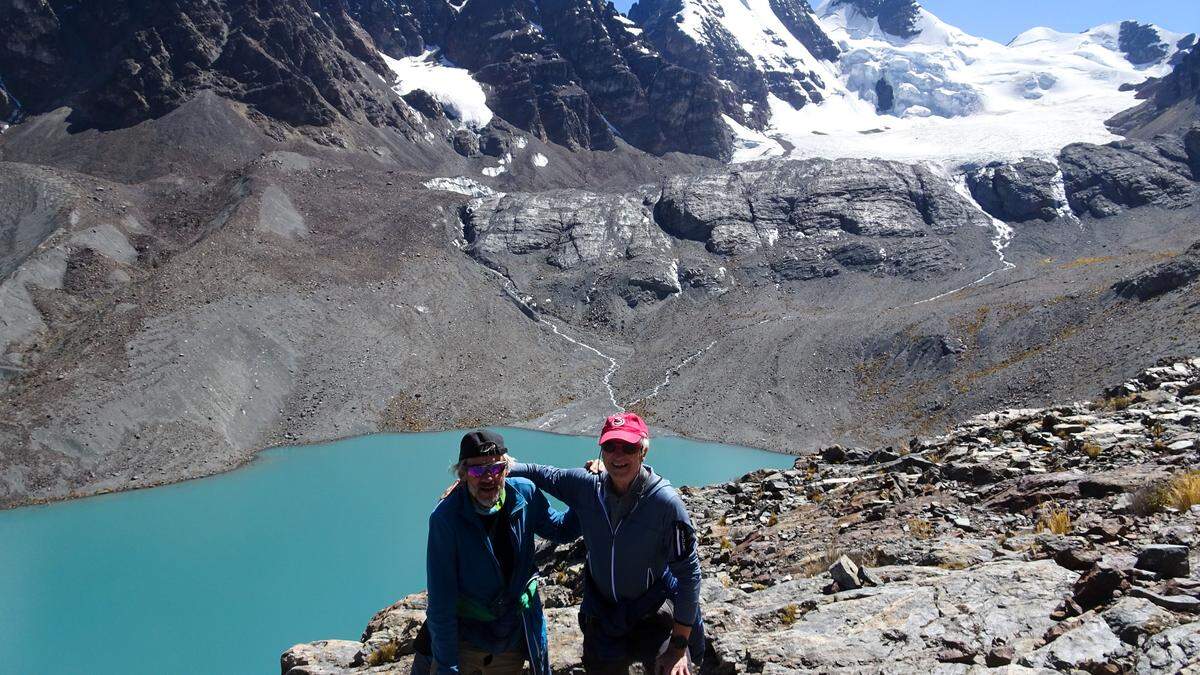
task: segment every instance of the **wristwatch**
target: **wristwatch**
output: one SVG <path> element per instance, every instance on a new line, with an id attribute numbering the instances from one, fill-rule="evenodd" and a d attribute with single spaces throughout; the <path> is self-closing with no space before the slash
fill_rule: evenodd
<path id="1" fill-rule="evenodd" d="M 679 650 L 686 650 L 689 644 L 688 638 L 678 634 L 671 636 L 669 643 L 672 648 Z"/>

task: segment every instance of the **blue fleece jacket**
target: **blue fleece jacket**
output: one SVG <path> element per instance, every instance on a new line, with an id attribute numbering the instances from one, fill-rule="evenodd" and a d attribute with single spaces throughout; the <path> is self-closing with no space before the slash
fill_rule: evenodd
<path id="1" fill-rule="evenodd" d="M 461 639 L 481 650 L 496 653 L 512 650 L 524 639 L 533 675 L 549 675 L 546 630 L 540 597 L 535 595 L 528 609 L 521 611 L 519 598 L 536 572 L 534 561 L 534 533 L 557 543 L 565 543 L 578 538 L 580 531 L 578 518 L 551 509 L 544 495 L 528 480 L 510 477 L 506 482 L 506 499 L 512 500 L 508 523 L 514 554 L 514 570 L 510 579 L 504 579 L 490 540 L 473 505 L 465 483 L 461 484 L 436 507 L 430 517 L 427 556 L 428 605 L 427 616 L 434 658 L 440 675 L 458 673 L 458 647 Z M 462 597 L 488 609 L 497 617 L 494 621 L 482 621 L 460 615 L 458 607 Z"/>
<path id="2" fill-rule="evenodd" d="M 649 476 L 640 498 L 629 514 L 618 524 L 610 523 L 604 500 L 606 474 L 593 474 L 583 469 L 562 469 L 550 466 L 518 463 L 511 468 L 510 475 L 527 478 L 541 489 L 564 502 L 579 519 L 588 553 L 588 567 L 594 586 L 609 603 L 620 605 L 629 603 L 641 597 L 663 578 L 673 576 L 677 585 L 672 592 L 675 620 L 682 624 L 694 625 L 699 618 L 700 567 L 695 544 L 694 529 L 681 498 L 668 482 L 647 466 Z"/>

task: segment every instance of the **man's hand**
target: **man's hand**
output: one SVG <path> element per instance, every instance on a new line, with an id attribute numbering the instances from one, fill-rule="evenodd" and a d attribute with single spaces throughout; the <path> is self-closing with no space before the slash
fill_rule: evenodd
<path id="1" fill-rule="evenodd" d="M 672 647 L 668 647 L 665 652 L 658 657 L 655 670 L 656 675 L 690 675 L 690 670 L 687 651 L 687 648 L 680 649 Z"/>
<path id="2" fill-rule="evenodd" d="M 590 459 L 585 462 L 584 468 L 591 473 L 596 474 L 602 473 L 605 469 L 603 462 L 599 459 Z"/>

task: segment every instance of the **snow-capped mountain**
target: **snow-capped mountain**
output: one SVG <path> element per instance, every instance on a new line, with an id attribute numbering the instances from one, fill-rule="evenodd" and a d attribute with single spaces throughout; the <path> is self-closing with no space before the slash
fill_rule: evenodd
<path id="1" fill-rule="evenodd" d="M 1106 142 L 1115 138 L 1103 121 L 1136 103 L 1132 85 L 1166 74 L 1179 51 L 1190 47 L 1196 38 L 1133 22 L 1107 24 L 1075 35 L 1042 28 L 1030 29 L 1005 45 L 969 34 L 948 24 L 912 0 L 828 0 L 817 12 L 819 24 L 838 47 L 837 79 L 827 82 L 824 101 L 817 107 L 799 108 L 773 99 L 771 119 L 763 136 L 734 129 L 744 144 L 737 156 L 746 159 L 783 152 L 783 145 L 772 146 L 771 139 L 785 140 L 793 156 L 860 156 L 959 163 L 1025 156 L 1050 156 L 1068 142 Z"/>

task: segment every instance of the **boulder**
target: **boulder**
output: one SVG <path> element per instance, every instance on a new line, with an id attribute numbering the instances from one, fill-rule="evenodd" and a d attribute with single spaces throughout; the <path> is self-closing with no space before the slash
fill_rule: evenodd
<path id="1" fill-rule="evenodd" d="M 1148 675 L 1162 673 L 1182 673 L 1187 666 L 1195 667 L 1200 660 L 1200 620 L 1166 630 L 1150 638 L 1141 649 L 1134 666 L 1134 673 L 1138 675 Z"/>
<path id="2" fill-rule="evenodd" d="M 283 675 L 314 675 L 327 672 L 341 672 L 355 664 L 363 647 L 362 643 L 356 641 L 340 640 L 321 640 L 316 642 L 295 645 L 283 653 L 280 660 L 281 671 Z"/>
<path id="3" fill-rule="evenodd" d="M 1075 584 L 1072 597 L 1073 601 L 1080 610 L 1087 611 L 1109 602 L 1117 591 L 1123 592 L 1129 590 L 1129 571 L 1106 563 L 1098 563 L 1078 578 Z"/>
<path id="4" fill-rule="evenodd" d="M 1169 595 L 1157 593 L 1140 587 L 1135 587 L 1129 591 L 1133 597 L 1146 599 L 1158 606 L 1178 612 L 1200 612 L 1200 598 L 1189 595 Z"/>
<path id="5" fill-rule="evenodd" d="M 1019 659 L 1021 665 L 1037 668 L 1051 668 L 1057 670 L 1095 672 L 1103 666 L 1128 653 L 1128 648 L 1114 633 L 1107 623 L 1098 616 L 1093 616 L 1077 627 L 1064 633 L 1046 645 Z"/>
<path id="6" fill-rule="evenodd" d="M 1123 597 L 1106 610 L 1101 615 L 1116 635 L 1127 644 L 1138 645 L 1145 636 L 1153 635 L 1176 625 L 1178 621 L 1172 613 L 1143 598 L 1131 597 Z"/>
<path id="7" fill-rule="evenodd" d="M 1189 552 L 1188 546 L 1167 544 L 1157 544 L 1143 547 L 1137 558 L 1136 568 L 1154 572 L 1163 578 L 1186 577 L 1190 575 Z"/>
<path id="8" fill-rule="evenodd" d="M 862 586 L 859 576 L 859 567 L 848 557 L 843 555 L 827 570 L 840 591 L 854 590 Z"/>

